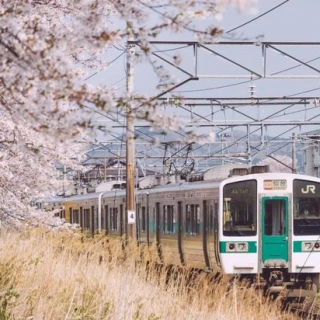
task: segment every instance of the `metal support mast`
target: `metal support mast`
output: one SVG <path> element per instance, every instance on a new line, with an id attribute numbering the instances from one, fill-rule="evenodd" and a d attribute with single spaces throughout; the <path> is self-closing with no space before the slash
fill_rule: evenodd
<path id="1" fill-rule="evenodd" d="M 127 62 L 126 66 L 127 72 L 127 79 L 126 86 L 127 94 L 126 117 L 126 204 L 128 229 L 127 235 L 130 239 L 134 239 L 135 233 L 135 202 L 134 189 L 135 185 L 134 180 L 134 123 L 132 113 L 134 100 L 133 97 L 133 68 L 134 48 L 135 44 L 129 44 L 129 41 L 133 41 L 133 30 L 131 22 L 127 22 L 128 37 L 127 52 Z"/>
<path id="2" fill-rule="evenodd" d="M 296 138 L 295 133 L 292 133 L 292 173 L 297 173 L 296 164 Z"/>

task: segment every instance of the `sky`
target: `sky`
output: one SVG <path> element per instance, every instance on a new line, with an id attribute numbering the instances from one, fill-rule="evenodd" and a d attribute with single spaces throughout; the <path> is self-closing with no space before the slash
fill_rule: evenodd
<path id="1" fill-rule="evenodd" d="M 198 56 L 197 73 L 205 76 L 197 81 L 190 81 L 174 90 L 173 94 L 196 98 L 205 97 L 209 98 L 234 97 L 250 98 L 251 94 L 251 86 L 254 87 L 254 97 L 281 97 L 285 96 L 302 97 L 320 97 L 319 73 L 306 67 L 276 51 L 269 48 L 266 53 L 267 59 L 266 74 L 277 74 L 283 78 L 275 79 L 262 79 L 250 81 L 249 74 L 233 64 L 207 50 L 198 49 Z M 312 60 L 311 66 L 320 70 L 320 41 L 318 33 L 320 22 L 319 16 L 320 0 L 261 0 L 257 2 L 255 15 L 244 12 L 235 7 L 227 8 L 223 15 L 220 21 L 203 21 L 203 24 L 213 24 L 225 31 L 219 41 L 301 42 L 319 42 L 319 45 L 277 45 L 276 48 L 304 62 Z M 126 78 L 124 46 L 118 46 L 107 53 L 107 59 L 113 62 L 105 69 L 89 80 L 104 85 L 113 86 L 117 92 L 125 91 Z M 241 65 L 258 72 L 262 72 L 262 47 L 258 45 L 247 46 L 223 45 L 217 44 L 210 48 L 219 54 Z M 153 96 L 164 90 L 149 65 L 137 63 L 134 66 L 134 82 L 133 89 L 136 94 Z M 154 46 L 158 55 L 172 63 L 175 55 L 183 58 L 179 67 L 192 73 L 194 60 L 193 48 L 182 45 L 167 44 Z M 309 106 L 304 106 L 304 113 L 298 112 L 302 106 L 298 106 L 275 120 L 280 121 L 288 121 L 296 119 L 309 119 L 319 112 L 314 109 L 308 111 Z M 275 107 L 266 107 L 254 109 L 249 106 L 241 113 L 263 118 L 273 113 Z M 216 112 L 216 120 L 222 121 L 227 120 L 247 121 L 246 117 L 230 111 Z M 177 83 L 187 79 L 186 75 L 173 67 L 154 58 L 163 65 Z M 166 34 L 160 39 L 166 41 L 181 41 L 194 40 L 191 35 L 184 34 L 180 35 Z M 200 107 L 197 112 L 207 118 L 211 111 Z M 316 128 L 314 127 L 303 128 L 299 127 L 297 134 Z M 272 133 L 281 135 L 281 130 L 278 126 Z M 286 137 L 290 136 L 293 131 L 288 131 Z M 246 74 L 249 78 L 242 78 Z M 235 75 L 240 75 L 238 79 Z"/>
<path id="2" fill-rule="evenodd" d="M 203 21 L 204 24 L 214 24 L 226 31 L 219 41 L 242 41 L 299 42 L 313 42 L 320 41 L 318 34 L 320 23 L 318 16 L 320 9 L 320 0 L 291 0 L 287 1 L 271 0 L 259 0 L 255 8 L 257 14 L 250 14 L 233 7 L 229 8 L 224 12 L 221 21 Z M 214 96 L 218 97 L 229 96 L 247 96 L 250 84 L 236 85 L 244 79 L 231 79 L 220 77 L 224 75 L 243 74 L 243 70 L 208 52 L 198 50 L 198 73 L 206 75 L 211 74 L 219 75 L 219 79 L 203 79 L 196 83 L 192 81 L 178 88 L 175 93 L 180 93 L 190 96 Z M 116 46 L 106 53 L 106 59 L 111 62 L 109 66 L 91 78 L 91 82 L 114 87 L 119 93 L 125 91 L 126 79 L 124 45 Z M 302 79 L 269 80 L 263 79 L 254 83 L 257 96 L 269 96 L 278 95 L 287 96 L 310 90 L 319 86 L 318 79 Z M 213 49 L 232 60 L 253 70 L 262 71 L 262 58 L 261 47 L 249 46 L 218 46 Z M 151 67 L 137 62 L 134 66 L 134 90 L 136 94 L 148 95 L 152 96 L 164 90 L 159 85 L 158 79 L 152 72 Z M 183 46 L 166 45 L 154 47 L 160 51 L 159 55 L 171 61 L 174 54 L 183 57 L 180 67 L 193 73 L 193 48 L 177 49 Z M 317 58 L 320 54 L 320 45 L 316 46 L 300 45 L 302 46 L 281 46 L 277 48 L 282 50 L 300 60 L 307 61 Z M 298 63 L 270 49 L 267 52 L 267 73 L 276 73 L 286 68 L 295 67 Z M 165 34 L 159 40 L 170 41 L 194 40 L 193 36 L 188 34 L 177 35 Z M 283 74 L 308 75 L 316 76 L 316 72 L 303 66 L 301 66 Z M 170 66 L 166 65 L 167 70 L 172 73 L 176 82 L 181 82 L 186 78 L 184 74 L 176 71 Z M 320 57 L 310 64 L 316 68 L 320 69 Z M 224 85 L 236 84 L 232 87 L 232 95 L 230 89 Z M 316 96 L 320 90 L 311 93 Z M 235 28 L 234 32 L 227 32 Z"/>
<path id="3" fill-rule="evenodd" d="M 259 0 L 257 8 L 257 14 L 253 15 L 244 14 L 233 8 L 227 10 L 221 22 L 221 27 L 227 31 L 236 27 L 262 14 L 284 2 L 284 4 L 254 21 L 234 31 L 247 38 L 258 36 L 257 35 L 263 35 L 265 41 L 318 41 L 317 30 L 319 30 L 320 23 L 318 16 L 320 5 L 319 1 L 315 0 L 290 0 L 286 2 L 277 0 Z"/>
<path id="4" fill-rule="evenodd" d="M 229 8 L 224 12 L 221 21 L 204 21 L 203 23 L 215 24 L 226 32 L 219 40 L 224 41 L 238 40 L 243 41 L 254 41 L 289 42 L 313 42 L 318 41 L 318 32 L 320 25 L 318 14 L 320 10 L 320 0 L 291 0 L 287 1 L 271 0 L 259 0 L 255 8 L 256 14 L 241 12 L 235 7 Z M 204 50 L 198 50 L 198 73 L 206 76 L 211 75 L 218 75 L 218 78 L 204 78 L 199 81 L 192 81 L 176 89 L 173 93 L 193 97 L 250 97 L 250 85 L 254 85 L 255 95 L 261 97 L 298 95 L 305 96 L 304 92 L 318 88 L 318 89 L 305 94 L 315 96 L 319 95 L 320 87 L 318 79 L 262 79 L 251 83 L 242 78 L 228 78 L 229 75 L 245 74 L 242 69 Z M 89 80 L 104 85 L 113 86 L 118 93 L 125 91 L 126 78 L 124 46 L 117 46 L 107 52 L 108 60 L 113 63 Z M 232 46 L 215 46 L 214 50 L 228 58 L 258 73 L 262 73 L 262 46 Z M 152 96 L 161 92 L 162 88 L 149 65 L 137 63 L 134 66 L 134 84 L 133 89 L 136 94 L 148 95 Z M 160 56 L 172 62 L 175 54 L 183 57 L 180 67 L 192 73 L 193 69 L 193 53 L 192 48 L 179 49 L 182 45 L 157 46 Z M 308 61 L 320 57 L 320 45 L 316 46 L 300 45 L 302 46 L 278 46 L 277 48 L 303 61 Z M 268 48 L 267 55 L 267 73 L 271 74 L 300 64 Z M 293 75 L 316 76 L 316 72 L 304 66 L 300 66 L 279 75 Z M 160 39 L 166 41 L 195 40 L 189 35 L 173 35 L 167 34 Z M 163 64 L 178 83 L 186 79 L 185 74 L 178 72 L 168 65 Z M 320 70 L 320 58 L 310 64 Z M 238 28 L 231 33 L 227 31 Z"/>

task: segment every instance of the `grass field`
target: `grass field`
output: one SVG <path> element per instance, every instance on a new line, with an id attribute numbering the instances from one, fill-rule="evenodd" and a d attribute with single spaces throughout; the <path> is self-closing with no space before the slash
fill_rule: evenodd
<path id="1" fill-rule="evenodd" d="M 294 319 L 293 315 L 282 314 L 275 302 L 266 302 L 260 293 L 250 288 L 242 289 L 237 286 L 227 289 L 227 281 L 223 278 L 218 285 L 203 274 L 199 276 L 190 284 L 188 271 L 183 272 L 169 279 L 164 272 L 146 267 L 141 261 L 141 252 L 135 245 L 129 245 L 124 248 L 120 242 L 100 237 L 90 239 L 76 233 L 50 233 L 43 230 L 30 230 L 17 233 L 0 232 L 0 319 L 147 319 L 151 320 L 162 319 L 268 319 Z"/>

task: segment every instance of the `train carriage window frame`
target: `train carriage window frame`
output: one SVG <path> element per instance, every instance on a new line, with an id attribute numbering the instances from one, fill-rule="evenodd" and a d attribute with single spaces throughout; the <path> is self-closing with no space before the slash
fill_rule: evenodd
<path id="1" fill-rule="evenodd" d="M 294 179 L 293 182 L 293 231 L 294 235 L 298 236 L 313 235 L 320 235 L 320 183 L 308 180 Z"/>
<path id="2" fill-rule="evenodd" d="M 112 231 L 114 232 L 118 230 L 118 209 L 117 207 L 113 207 L 113 209 L 111 206 L 110 211 L 110 231 Z"/>
<path id="3" fill-rule="evenodd" d="M 147 207 L 143 206 L 141 208 L 141 233 L 146 233 L 146 213 L 147 215 L 146 211 L 146 208 Z"/>
<path id="4" fill-rule="evenodd" d="M 80 222 L 79 209 L 73 209 L 72 212 L 72 220 L 71 220 L 73 224 L 80 224 Z"/>
<path id="5" fill-rule="evenodd" d="M 257 184 L 255 179 L 249 180 L 239 181 L 226 184 L 223 189 L 223 236 L 257 236 L 257 205 L 258 201 Z"/>
<path id="6" fill-rule="evenodd" d="M 186 213 L 185 211 L 186 217 L 186 223 L 185 227 L 186 227 L 185 231 L 187 235 L 192 236 L 198 236 L 200 233 L 200 221 L 201 209 L 199 204 L 186 204 Z"/>
<path id="7" fill-rule="evenodd" d="M 218 204 L 217 200 L 214 200 L 214 203 L 208 205 L 209 213 L 209 221 L 208 230 L 208 234 L 214 234 L 216 226 L 215 225 L 215 220 L 217 219 L 218 211 Z"/>
<path id="8" fill-rule="evenodd" d="M 163 233 L 166 234 L 175 234 L 176 232 L 176 227 L 175 206 L 173 205 L 164 205 L 163 208 L 163 224 L 162 222 L 163 228 Z"/>
<path id="9" fill-rule="evenodd" d="M 83 211 L 84 218 L 83 219 L 84 223 L 83 228 L 85 230 L 89 230 L 91 226 L 90 221 L 90 209 L 88 208 L 84 208 Z"/>

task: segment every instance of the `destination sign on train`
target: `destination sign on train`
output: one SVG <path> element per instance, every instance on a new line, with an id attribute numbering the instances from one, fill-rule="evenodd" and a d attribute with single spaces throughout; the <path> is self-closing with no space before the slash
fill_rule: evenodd
<path id="1" fill-rule="evenodd" d="M 263 182 L 263 186 L 264 190 L 285 190 L 287 187 L 287 181 L 283 179 L 276 179 L 274 180 L 264 180 Z"/>

